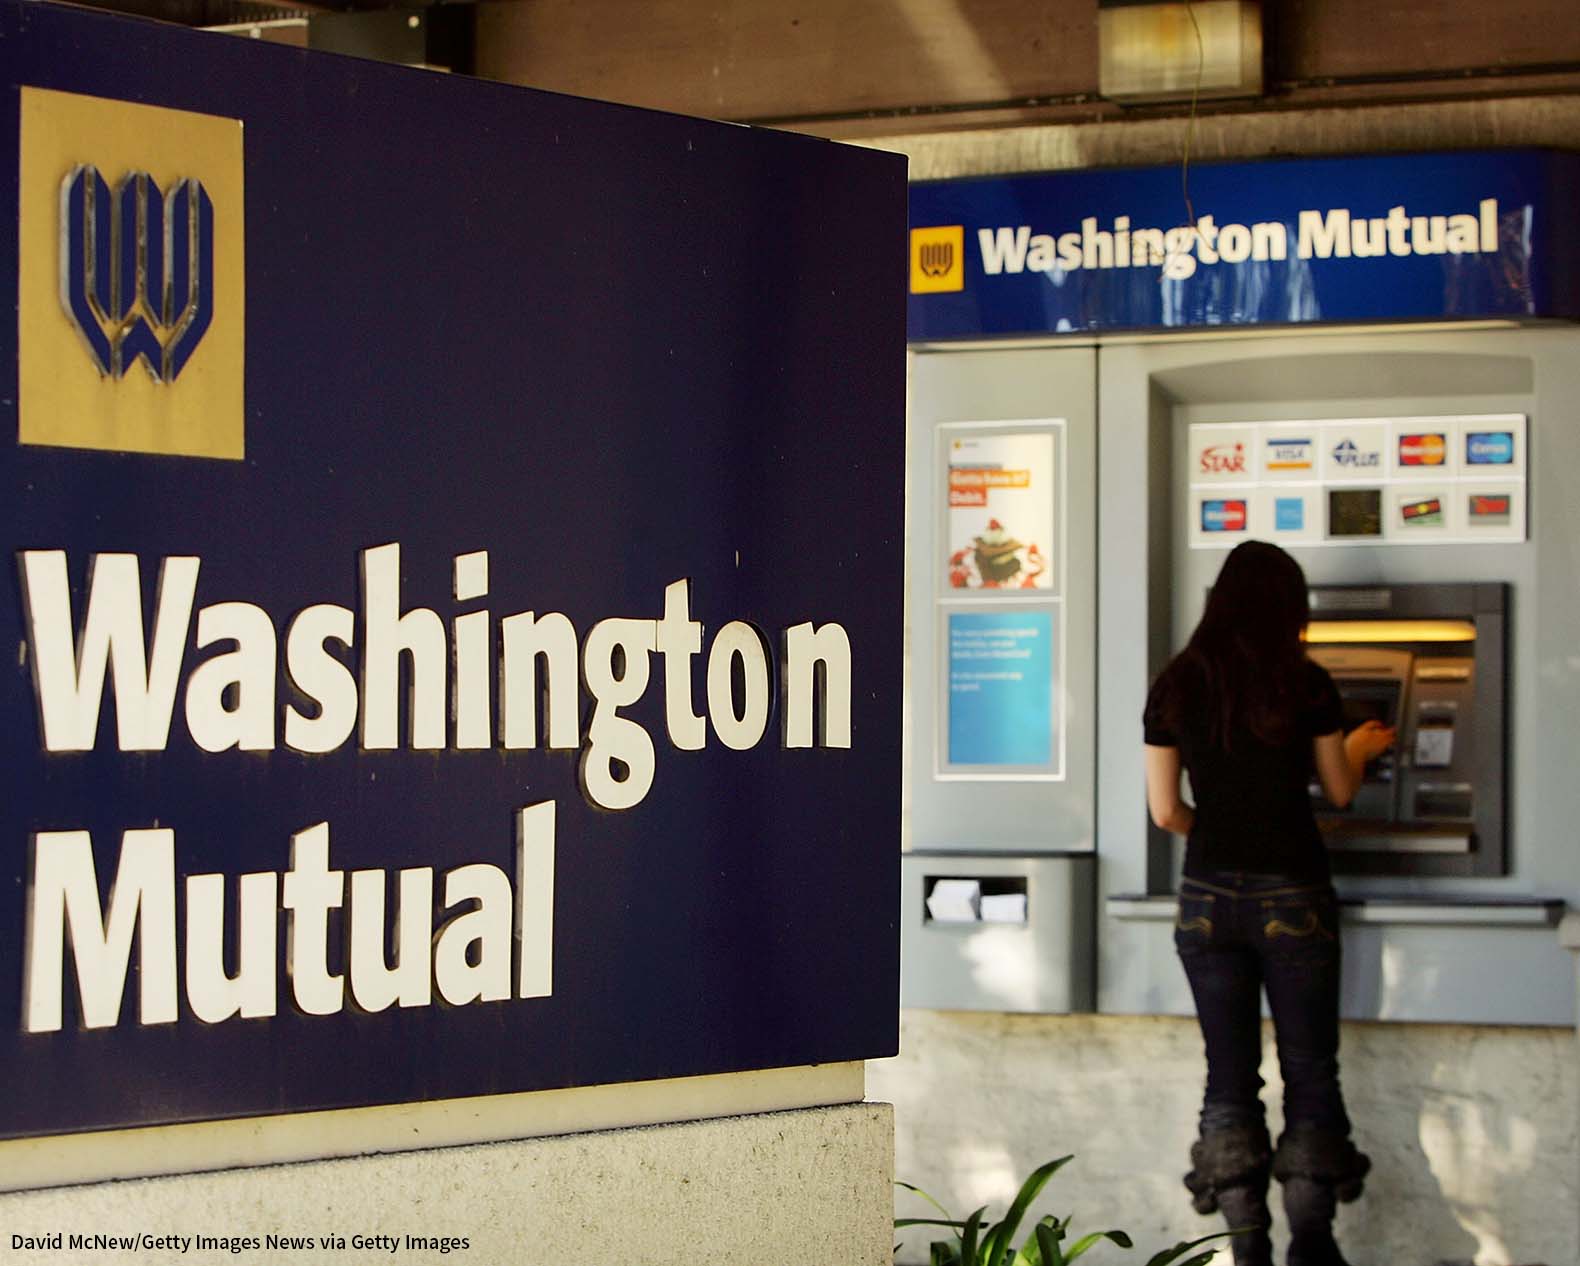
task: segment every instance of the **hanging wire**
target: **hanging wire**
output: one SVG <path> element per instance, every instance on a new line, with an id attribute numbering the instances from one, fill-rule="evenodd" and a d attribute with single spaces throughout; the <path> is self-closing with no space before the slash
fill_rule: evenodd
<path id="1" fill-rule="evenodd" d="M 1205 51 L 1199 24 L 1191 0 L 1184 0 L 1185 9 L 1192 26 L 1197 48 L 1197 67 L 1191 94 L 1181 160 L 1181 187 L 1186 216 L 1185 227 L 1194 232 L 1197 223 L 1189 187 L 1190 160 L 1197 118 L 1199 96 L 1204 74 Z M 1178 256 L 1178 251 L 1167 251 L 1164 257 L 1164 265 L 1158 275 L 1158 284 L 1163 287 L 1169 279 L 1170 264 Z M 1189 253 L 1194 247 L 1188 243 L 1184 252 Z"/>
<path id="2" fill-rule="evenodd" d="M 1189 188 L 1189 172 L 1191 153 L 1197 119 L 1199 95 L 1204 75 L 1204 46 L 1199 25 L 1192 0 L 1184 0 L 1186 12 L 1191 22 L 1197 49 L 1197 67 L 1189 105 L 1188 116 L 1182 155 L 1181 173 L 1183 201 L 1185 205 L 1187 226 L 1194 228 L 1196 220 Z"/>

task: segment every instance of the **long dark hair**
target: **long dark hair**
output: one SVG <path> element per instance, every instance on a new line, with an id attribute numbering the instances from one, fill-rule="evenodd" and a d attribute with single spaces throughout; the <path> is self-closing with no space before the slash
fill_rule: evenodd
<path id="1" fill-rule="evenodd" d="M 1173 659 L 1158 678 L 1159 700 L 1165 718 L 1177 733 L 1188 707 L 1205 709 L 1210 739 L 1219 747 L 1230 748 L 1235 731 L 1243 727 L 1265 743 L 1280 746 L 1289 742 L 1308 687 L 1302 634 L 1310 615 L 1306 579 L 1300 566 L 1287 552 L 1272 544 L 1251 539 L 1230 552 L 1208 596 L 1203 615 L 1185 648 Z"/>

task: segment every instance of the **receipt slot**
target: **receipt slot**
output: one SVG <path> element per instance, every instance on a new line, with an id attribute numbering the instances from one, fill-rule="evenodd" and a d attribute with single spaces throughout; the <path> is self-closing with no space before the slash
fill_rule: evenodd
<path id="1" fill-rule="evenodd" d="M 1330 672 L 1341 695 L 1346 732 L 1369 719 L 1398 728 L 1395 746 L 1367 766 L 1363 783 L 1349 806 L 1341 811 L 1325 801 L 1314 781 L 1311 791 L 1336 872 L 1379 874 L 1496 875 L 1507 873 L 1506 820 L 1506 689 L 1505 634 L 1507 587 L 1499 584 L 1316 587 L 1311 591 L 1310 656 Z"/>

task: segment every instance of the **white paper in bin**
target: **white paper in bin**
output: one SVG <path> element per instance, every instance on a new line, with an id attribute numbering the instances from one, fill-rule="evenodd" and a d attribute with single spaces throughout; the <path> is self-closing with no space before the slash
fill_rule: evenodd
<path id="1" fill-rule="evenodd" d="M 981 890 L 980 881 L 973 879 L 939 879 L 934 882 L 926 899 L 928 914 L 935 922 L 977 922 L 980 916 Z"/>
<path id="2" fill-rule="evenodd" d="M 980 916 L 983 922 L 1018 924 L 1024 925 L 1027 921 L 1027 895 L 1023 893 L 983 895 L 980 900 Z"/>

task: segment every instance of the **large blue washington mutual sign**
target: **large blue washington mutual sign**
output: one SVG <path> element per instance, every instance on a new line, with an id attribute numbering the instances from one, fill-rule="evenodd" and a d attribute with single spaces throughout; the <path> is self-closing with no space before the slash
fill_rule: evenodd
<path id="1" fill-rule="evenodd" d="M 1580 199 L 1580 155 L 1533 149 L 1273 161 L 1143 169 L 1078 171 L 925 183 L 912 187 L 909 337 L 917 341 L 1078 332 L 1435 319 L 1580 317 L 1580 240 L 1574 232 L 1574 208 Z"/>
<path id="2" fill-rule="evenodd" d="M 0 537 L 10 564 L 0 618 L 11 667 L 0 679 L 0 1136 L 650 1079 L 877 1057 L 896 1050 L 903 336 L 898 250 L 906 217 L 903 161 L 884 154 L 45 7 L 0 9 L 1 134 L 17 146 L 0 171 L 0 203 L 19 211 L 0 251 L 0 287 L 21 309 L 0 365 Z"/>

